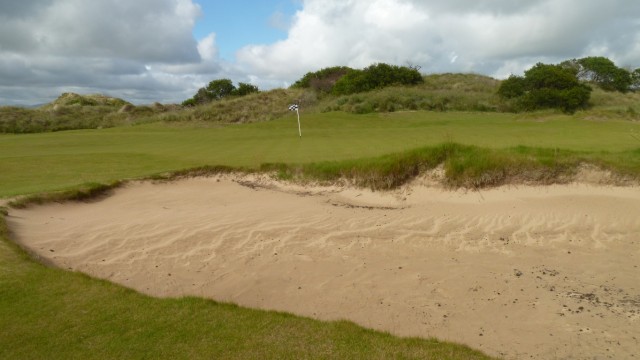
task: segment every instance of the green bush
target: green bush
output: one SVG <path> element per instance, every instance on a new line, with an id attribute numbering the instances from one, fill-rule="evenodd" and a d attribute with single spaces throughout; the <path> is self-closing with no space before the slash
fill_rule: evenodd
<path id="1" fill-rule="evenodd" d="M 511 75 L 508 79 L 504 80 L 498 90 L 498 93 L 501 97 L 509 99 L 518 97 L 522 96 L 526 92 L 526 88 L 525 79 L 522 77 Z"/>
<path id="2" fill-rule="evenodd" d="M 588 107 L 591 92 L 591 88 L 579 82 L 575 71 L 564 66 L 539 63 L 525 72 L 524 78 L 513 75 L 501 84 L 498 93 L 502 98 L 513 101 L 515 109 L 521 111 L 530 111 L 548 108 L 555 108 L 571 114 L 578 109 Z"/>
<path id="3" fill-rule="evenodd" d="M 308 72 L 300 79 L 295 82 L 291 87 L 300 89 L 309 88 L 317 91 L 326 92 L 330 92 L 337 81 L 348 72 L 354 69 L 344 66 L 337 66 L 333 67 L 327 67 L 315 72 Z"/>
<path id="4" fill-rule="evenodd" d="M 238 87 L 234 86 L 230 79 L 218 79 L 212 81 L 205 87 L 199 89 L 193 97 L 182 102 L 182 106 L 195 106 L 201 104 L 205 104 L 231 96 L 246 96 L 246 95 L 259 92 L 258 86 L 240 82 Z"/>
<path id="5" fill-rule="evenodd" d="M 362 70 L 357 70 L 351 69 L 335 83 L 332 92 L 337 95 L 346 95 L 356 93 L 369 91 L 382 88 L 393 85 L 417 85 L 424 81 L 417 69 L 408 67 L 391 65 L 381 63 L 374 64 Z"/>
<path id="6" fill-rule="evenodd" d="M 502 106 L 498 95 L 496 94 L 500 81 L 484 76 L 473 74 L 435 74 L 423 76 L 424 83 L 410 86 L 391 86 L 369 92 L 338 96 L 332 99 L 327 99 L 322 111 L 336 111 L 340 110 L 353 113 L 360 113 L 366 110 L 378 112 L 412 111 L 417 110 L 440 111 L 499 111 Z M 370 107 L 362 106 L 354 106 L 364 102 L 370 103 Z"/>
<path id="7" fill-rule="evenodd" d="M 575 72 L 578 79 L 595 84 L 604 90 L 609 91 L 613 91 L 626 92 L 632 89 L 634 82 L 633 73 L 625 69 L 617 67 L 613 61 L 605 57 L 587 57 L 580 59 L 574 59 L 563 62 L 562 66 Z"/>

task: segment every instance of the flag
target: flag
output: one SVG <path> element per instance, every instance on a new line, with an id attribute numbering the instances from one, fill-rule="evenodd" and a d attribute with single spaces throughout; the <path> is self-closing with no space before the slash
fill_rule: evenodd
<path id="1" fill-rule="evenodd" d="M 288 109 L 291 111 L 295 111 L 297 114 L 298 121 L 299 135 L 301 139 L 301 132 L 300 121 L 300 117 L 298 109 L 299 109 L 299 105 L 297 104 L 291 104 Z"/>

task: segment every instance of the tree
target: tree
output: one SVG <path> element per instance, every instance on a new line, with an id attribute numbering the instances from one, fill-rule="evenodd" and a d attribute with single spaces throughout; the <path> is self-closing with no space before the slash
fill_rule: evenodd
<path id="1" fill-rule="evenodd" d="M 194 106 L 211 102 L 211 101 L 220 100 L 229 96 L 243 96 L 251 93 L 260 92 L 257 86 L 246 83 L 240 83 L 238 88 L 235 87 L 230 79 L 218 79 L 210 82 L 206 87 L 200 88 L 192 98 L 186 100 L 181 104 L 184 106 Z"/>
<path id="2" fill-rule="evenodd" d="M 625 69 L 617 67 L 611 60 L 605 57 L 586 57 L 579 59 L 575 59 L 563 62 L 561 65 L 564 67 L 573 69 L 580 80 L 594 83 L 604 90 L 609 91 L 613 91 L 628 92 L 633 83 L 632 73 Z"/>
<path id="3" fill-rule="evenodd" d="M 575 71 L 563 64 L 559 65 L 550 65 L 539 63 L 525 72 L 525 77 L 512 76 L 503 82 L 498 90 L 498 94 L 505 99 L 513 99 L 515 107 L 520 110 L 528 111 L 545 108 L 558 108 L 567 113 L 573 113 L 578 109 L 587 107 L 590 98 L 591 88 L 581 83 L 578 79 Z"/>
<path id="4" fill-rule="evenodd" d="M 326 92 L 330 92 L 337 81 L 343 76 L 353 69 L 343 66 L 336 66 L 334 67 L 327 67 L 315 72 L 308 72 L 300 79 L 290 86 L 293 88 L 310 88 L 319 91 Z"/>
<path id="5" fill-rule="evenodd" d="M 257 86 L 251 84 L 239 82 L 238 87 L 233 92 L 232 90 L 232 95 L 237 96 L 244 96 L 252 93 L 256 93 L 260 91 L 259 90 Z"/>
<path id="6" fill-rule="evenodd" d="M 509 99 L 515 98 L 523 95 L 526 92 L 525 85 L 526 87 L 524 78 L 519 76 L 511 75 L 508 79 L 504 80 L 498 90 L 499 95 L 504 98 Z"/>
<path id="7" fill-rule="evenodd" d="M 334 94 L 341 95 L 345 95 L 360 92 L 364 92 L 393 85 L 414 85 L 424 82 L 423 77 L 416 68 L 411 68 L 404 66 L 389 65 L 384 63 L 370 65 L 370 66 L 362 70 L 350 70 L 336 82 L 332 90 Z"/>
<path id="8" fill-rule="evenodd" d="M 640 89 L 640 68 L 636 68 L 631 74 L 632 80 L 631 89 L 636 90 Z"/>
<path id="9" fill-rule="evenodd" d="M 205 89 L 209 94 L 210 98 L 214 100 L 219 100 L 227 96 L 232 95 L 236 88 L 230 79 L 220 79 L 212 81 L 207 85 Z"/>

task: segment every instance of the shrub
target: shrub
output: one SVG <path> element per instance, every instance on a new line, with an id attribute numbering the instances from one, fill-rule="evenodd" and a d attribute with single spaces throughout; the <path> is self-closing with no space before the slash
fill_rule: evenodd
<path id="1" fill-rule="evenodd" d="M 220 100 L 229 96 L 245 96 L 249 94 L 260 92 L 257 86 L 246 83 L 239 83 L 239 87 L 235 87 L 230 79 L 219 79 L 212 81 L 205 87 L 199 89 L 193 97 L 182 102 L 182 106 L 195 106 L 201 104 L 205 104 L 216 100 Z"/>
<path id="2" fill-rule="evenodd" d="M 414 85 L 424 82 L 422 76 L 417 69 L 408 67 L 391 65 L 381 63 L 374 64 L 362 70 L 350 70 L 335 83 L 332 92 L 337 95 L 346 95 L 360 92 L 364 92 L 382 88 L 393 85 Z"/>
<path id="3" fill-rule="evenodd" d="M 508 79 L 504 80 L 498 90 L 498 94 L 502 97 L 507 99 L 516 98 L 525 94 L 526 88 L 525 82 L 524 78 L 519 76 L 511 75 Z"/>
<path id="4" fill-rule="evenodd" d="M 574 71 L 579 80 L 594 83 L 604 90 L 609 91 L 615 91 L 626 92 L 630 90 L 634 83 L 633 74 L 629 71 L 625 69 L 617 67 L 611 60 L 605 57 L 587 57 L 580 59 L 574 59 L 566 61 L 561 64 L 564 67 Z"/>
<path id="5" fill-rule="evenodd" d="M 337 66 L 320 69 L 319 71 L 306 73 L 303 77 L 295 82 L 290 88 L 309 88 L 317 91 L 326 92 L 331 92 L 336 82 L 343 76 L 353 69 L 343 66 Z"/>
<path id="6" fill-rule="evenodd" d="M 259 90 L 257 86 L 251 84 L 245 83 L 240 82 L 238 86 L 239 87 L 232 91 L 232 95 L 239 96 L 244 96 L 252 93 L 256 93 L 260 91 Z"/>
<path id="7" fill-rule="evenodd" d="M 578 79 L 575 72 L 571 69 L 561 65 L 550 65 L 539 63 L 525 72 L 524 78 L 513 75 L 502 83 L 497 93 L 504 99 L 514 99 L 515 109 L 528 111 L 547 108 L 556 108 L 568 113 L 573 113 L 578 109 L 587 107 L 590 100 L 591 88 L 581 83 Z"/>

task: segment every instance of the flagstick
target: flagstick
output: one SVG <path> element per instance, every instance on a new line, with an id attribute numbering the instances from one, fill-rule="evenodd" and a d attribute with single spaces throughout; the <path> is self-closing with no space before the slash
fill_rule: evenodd
<path id="1" fill-rule="evenodd" d="M 301 131 L 300 120 L 299 111 L 297 107 L 296 110 L 298 120 L 299 134 L 300 139 L 301 137 Z"/>

